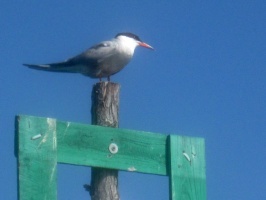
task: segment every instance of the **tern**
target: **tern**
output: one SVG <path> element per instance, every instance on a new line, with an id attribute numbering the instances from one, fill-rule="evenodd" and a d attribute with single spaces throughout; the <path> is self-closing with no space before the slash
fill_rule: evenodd
<path id="1" fill-rule="evenodd" d="M 103 41 L 98 44 L 94 45 L 82 53 L 74 57 L 70 58 L 63 62 L 54 63 L 48 64 L 22 64 L 28 67 L 34 69 L 47 71 L 58 72 L 80 73 L 86 76 L 93 78 L 99 78 L 101 82 L 101 78 L 106 77 L 109 82 L 110 80 L 110 76 L 116 74 L 121 70 L 129 63 L 133 56 L 135 48 L 138 46 L 141 46 L 146 48 L 153 49 L 153 47 L 144 42 L 136 35 L 132 33 L 127 32 L 125 33 L 119 33 L 112 39 L 108 41 Z"/>

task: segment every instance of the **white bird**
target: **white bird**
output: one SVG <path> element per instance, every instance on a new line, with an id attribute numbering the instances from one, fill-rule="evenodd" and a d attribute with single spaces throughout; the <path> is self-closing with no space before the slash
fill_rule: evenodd
<path id="1" fill-rule="evenodd" d="M 128 33 L 120 33 L 115 36 L 116 37 L 109 41 L 104 41 L 100 43 L 93 46 L 87 50 L 82 53 L 63 62 L 47 64 L 22 64 L 30 68 L 40 70 L 56 72 L 61 72 L 80 73 L 84 75 L 88 76 L 92 78 L 99 78 L 101 82 L 101 78 L 106 77 L 110 82 L 110 76 L 117 73 L 125 67 L 129 62 L 133 56 L 135 48 L 138 46 L 147 47 L 145 48 L 154 49 L 151 46 L 141 41 L 141 40 L 136 34 Z"/>

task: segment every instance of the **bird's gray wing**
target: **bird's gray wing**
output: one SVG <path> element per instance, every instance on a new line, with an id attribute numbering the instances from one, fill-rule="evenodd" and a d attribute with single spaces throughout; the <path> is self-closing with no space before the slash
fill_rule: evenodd
<path id="1" fill-rule="evenodd" d="M 87 65 L 91 65 L 97 67 L 99 63 L 100 63 L 107 58 L 115 54 L 116 47 L 116 43 L 109 41 L 105 41 L 93 46 L 87 50 L 80 54 L 65 61 L 68 63 L 70 63 L 76 65 L 84 64 Z"/>
<path id="2" fill-rule="evenodd" d="M 84 71 L 84 66 L 88 67 L 92 70 L 98 66 L 101 61 L 110 56 L 114 54 L 115 52 L 116 45 L 112 42 L 108 41 L 105 41 L 93 46 L 87 50 L 82 53 L 63 62 L 54 63 L 46 64 L 22 64 L 30 68 L 40 70 L 58 72 L 83 73 Z"/>

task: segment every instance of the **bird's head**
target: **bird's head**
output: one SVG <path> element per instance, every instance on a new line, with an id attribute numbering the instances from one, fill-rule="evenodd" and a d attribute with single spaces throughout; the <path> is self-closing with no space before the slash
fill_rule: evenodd
<path id="1" fill-rule="evenodd" d="M 145 43 L 136 35 L 132 33 L 127 32 L 125 33 L 119 33 L 114 37 L 117 39 L 121 41 L 127 45 L 132 46 L 130 47 L 134 48 L 138 46 L 140 46 L 154 50 L 154 48 L 146 43 Z"/>

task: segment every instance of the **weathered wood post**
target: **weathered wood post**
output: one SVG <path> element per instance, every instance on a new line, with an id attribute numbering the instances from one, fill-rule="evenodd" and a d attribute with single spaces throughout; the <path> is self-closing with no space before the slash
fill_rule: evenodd
<path id="1" fill-rule="evenodd" d="M 115 83 L 109 82 L 99 82 L 94 85 L 92 91 L 92 105 L 91 110 L 92 120 L 92 124 L 95 125 L 105 126 L 109 127 L 118 128 L 119 94 L 120 89 L 120 85 Z M 119 200 L 118 185 L 118 170 L 99 168 L 91 168 L 91 184 L 89 189 L 91 197 L 91 200 Z"/>
<path id="2" fill-rule="evenodd" d="M 96 126 L 76 123 L 72 122 L 65 122 L 50 118 L 45 118 L 21 115 L 17 117 L 18 160 L 19 200 L 35 199 L 42 200 L 57 200 L 57 174 L 56 176 L 57 163 L 90 166 L 92 167 L 91 185 L 86 187 L 90 192 L 91 200 L 119 200 L 118 185 L 118 170 L 169 176 L 170 200 L 190 199 L 193 200 L 206 200 L 205 151 L 204 139 L 183 136 L 162 134 L 116 128 L 118 124 L 119 85 L 114 83 L 106 82 L 100 82 L 93 87 L 92 96 L 92 123 L 100 126 Z M 101 126 L 109 126 L 114 128 L 101 127 Z"/>

